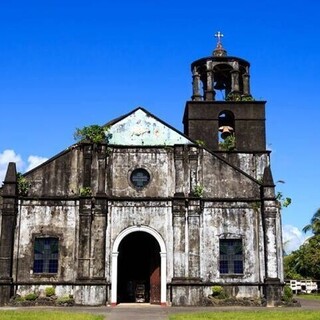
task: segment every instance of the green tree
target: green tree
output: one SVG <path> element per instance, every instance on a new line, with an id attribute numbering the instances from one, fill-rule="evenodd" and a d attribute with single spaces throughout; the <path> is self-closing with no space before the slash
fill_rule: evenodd
<path id="1" fill-rule="evenodd" d="M 284 266 L 286 278 L 300 279 L 299 275 L 303 278 L 307 278 L 320 279 L 320 233 L 319 235 L 315 235 L 307 240 L 305 242 L 299 249 L 293 252 L 285 258 Z"/>
<path id="2" fill-rule="evenodd" d="M 310 231 L 315 235 L 320 235 L 320 208 L 319 208 L 312 217 L 309 224 L 305 226 L 302 230 L 306 233 L 309 231 Z"/>

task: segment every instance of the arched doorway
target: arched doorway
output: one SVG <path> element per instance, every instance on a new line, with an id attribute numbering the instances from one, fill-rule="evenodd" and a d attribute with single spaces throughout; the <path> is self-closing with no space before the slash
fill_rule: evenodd
<path id="1" fill-rule="evenodd" d="M 145 302 L 155 304 L 160 304 L 160 248 L 155 238 L 151 235 L 145 232 L 134 232 L 126 236 L 120 243 L 118 251 L 118 283 L 117 285 L 118 303 L 125 302 Z"/>
<path id="2" fill-rule="evenodd" d="M 164 242 L 161 236 L 152 228 L 145 226 L 134 226 L 126 229 L 121 232 L 116 239 L 113 246 L 112 258 L 111 291 L 111 304 L 115 305 L 120 302 L 135 302 L 135 291 L 137 284 L 144 285 L 145 295 L 145 302 L 158 303 L 162 305 L 166 305 L 166 250 Z"/>

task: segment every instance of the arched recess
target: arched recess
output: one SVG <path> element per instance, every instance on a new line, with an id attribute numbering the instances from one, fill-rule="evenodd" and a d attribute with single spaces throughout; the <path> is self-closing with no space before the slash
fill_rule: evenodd
<path id="1" fill-rule="evenodd" d="M 128 235 L 134 232 L 145 232 L 153 236 L 157 241 L 159 245 L 160 249 L 160 254 L 161 286 L 160 301 L 161 305 L 167 305 L 166 298 L 166 274 L 167 256 L 165 243 L 161 236 L 157 231 L 150 227 L 146 226 L 133 226 L 128 228 L 127 228 L 120 233 L 115 240 L 112 249 L 112 255 L 111 278 L 111 305 L 114 306 L 117 304 L 117 295 L 118 273 L 118 264 L 119 246 L 122 240 Z"/>
<path id="2" fill-rule="evenodd" d="M 218 116 L 218 126 L 219 130 L 218 137 L 219 142 L 223 141 L 227 137 L 231 135 L 235 135 L 235 118 L 233 113 L 229 110 L 225 110 L 221 112 L 220 112 Z"/>

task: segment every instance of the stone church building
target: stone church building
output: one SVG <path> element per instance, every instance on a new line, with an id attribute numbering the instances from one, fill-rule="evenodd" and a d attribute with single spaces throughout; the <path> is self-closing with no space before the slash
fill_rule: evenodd
<path id="1" fill-rule="evenodd" d="M 183 134 L 143 108 L 138 108 L 108 123 L 108 141 L 95 143 L 85 139 L 69 147 L 42 164 L 23 175 L 24 189 L 20 186 L 15 164 L 10 162 L 0 193 L 0 305 L 6 305 L 12 296 L 38 292 L 49 286 L 54 286 L 57 296 L 72 295 L 77 305 L 103 305 L 137 301 L 165 305 L 200 305 L 210 293 L 213 285 L 222 285 L 230 295 L 237 297 L 266 298 L 270 307 L 278 301 L 283 283 L 281 215 L 270 167 L 270 151 L 266 150 L 265 115 L 265 101 L 255 101 L 250 92 L 249 61 L 228 55 L 219 38 L 217 46 L 211 56 L 194 61 L 191 65 L 192 77 L 192 98 L 186 102 L 183 118 Z M 224 100 L 217 100 L 218 95 L 224 95 Z"/>

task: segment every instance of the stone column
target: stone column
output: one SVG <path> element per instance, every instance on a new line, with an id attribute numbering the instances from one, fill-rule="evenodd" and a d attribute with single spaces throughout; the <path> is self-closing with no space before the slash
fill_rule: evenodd
<path id="1" fill-rule="evenodd" d="M 189 192 L 192 196 L 195 190 L 196 186 L 201 186 L 201 182 L 198 176 L 198 148 L 196 147 L 190 147 L 189 150 L 188 154 L 189 162 L 189 168 L 190 172 L 189 175 L 190 179 L 189 186 L 190 189 Z"/>
<path id="2" fill-rule="evenodd" d="M 184 197 L 185 195 L 185 150 L 183 146 L 176 146 L 174 147 L 174 151 L 175 179 L 175 192 L 174 196 L 177 197 Z"/>
<path id="3" fill-rule="evenodd" d="M 80 199 L 79 214 L 79 232 L 78 255 L 78 270 L 77 279 L 86 279 L 90 278 L 91 256 L 91 237 L 92 209 L 91 199 L 82 198 Z"/>
<path id="4" fill-rule="evenodd" d="M 2 212 L 1 234 L 0 243 L 0 306 L 7 304 L 13 294 L 12 277 L 13 260 L 14 240 L 14 236 L 16 224 L 17 212 L 17 185 L 16 168 L 15 163 L 11 162 L 8 167 L 7 173 L 4 181 L 2 199 L 3 197 Z"/>
<path id="5" fill-rule="evenodd" d="M 184 278 L 186 275 L 186 243 L 185 239 L 186 227 L 186 216 L 185 199 L 174 199 L 173 202 L 173 260 L 174 258 L 173 264 L 174 268 L 173 273 L 173 278 Z"/>
<path id="6" fill-rule="evenodd" d="M 251 95 L 250 92 L 250 84 L 249 79 L 250 81 L 250 75 L 246 73 L 245 74 L 244 73 L 242 77 L 243 79 L 243 94 L 248 96 Z"/>
<path id="7" fill-rule="evenodd" d="M 267 306 L 275 306 L 277 302 L 281 300 L 281 288 L 280 277 L 278 267 L 278 260 L 283 258 L 279 255 L 278 246 L 282 246 L 282 237 L 278 234 L 277 229 L 277 221 L 279 218 L 279 210 L 277 206 L 276 201 L 265 201 L 264 206 L 264 226 L 265 232 L 264 236 L 265 254 L 265 265 L 266 269 L 265 282 L 265 293 L 267 301 Z"/>
<path id="8" fill-rule="evenodd" d="M 238 92 L 240 91 L 239 82 L 239 72 L 238 70 L 235 70 L 231 71 L 231 92 Z"/>
<path id="9" fill-rule="evenodd" d="M 100 195 L 105 195 L 105 188 L 106 182 L 105 184 L 106 178 L 106 145 L 102 145 L 101 148 L 98 153 L 98 189 L 97 194 Z"/>
<path id="10" fill-rule="evenodd" d="M 200 278 L 200 200 L 193 200 L 189 201 L 188 210 L 188 266 L 188 277 L 195 280 Z"/>
<path id="11" fill-rule="evenodd" d="M 84 145 L 84 168 L 83 187 L 91 187 L 91 175 L 92 157 L 92 145 Z"/>
<path id="12" fill-rule="evenodd" d="M 166 294 L 167 290 L 166 286 L 167 262 L 167 256 L 165 252 L 160 252 L 160 257 L 161 279 L 161 285 L 160 302 L 162 306 L 166 306 L 167 304 L 167 299 Z"/>
<path id="13" fill-rule="evenodd" d="M 91 252 L 92 261 L 91 268 L 92 272 L 91 276 L 92 278 L 101 279 L 105 280 L 105 263 L 106 259 L 105 255 L 106 251 L 105 249 L 106 243 L 106 232 L 107 210 L 107 200 L 103 199 L 96 198 L 95 200 L 92 217 L 93 217 L 91 225 Z"/>
<path id="14" fill-rule="evenodd" d="M 210 70 L 208 70 L 207 73 L 207 79 L 205 95 L 205 99 L 206 101 L 210 101 L 214 100 L 215 95 L 215 91 L 213 89 L 214 78 L 213 77 L 213 72 Z"/>
<path id="15" fill-rule="evenodd" d="M 193 80 L 192 84 L 193 86 L 193 91 L 192 100 L 197 101 L 202 100 L 202 96 L 200 90 L 200 76 L 196 68 L 194 68 L 193 71 L 193 76 L 192 74 Z"/>
<path id="16" fill-rule="evenodd" d="M 112 256 L 111 275 L 111 306 L 116 306 L 117 304 L 117 286 L 118 268 L 118 258 L 119 252 L 112 252 Z"/>

